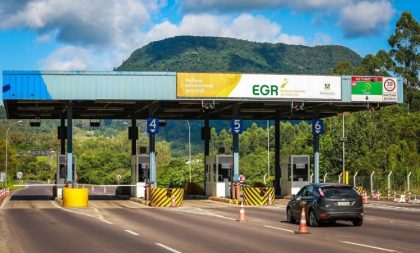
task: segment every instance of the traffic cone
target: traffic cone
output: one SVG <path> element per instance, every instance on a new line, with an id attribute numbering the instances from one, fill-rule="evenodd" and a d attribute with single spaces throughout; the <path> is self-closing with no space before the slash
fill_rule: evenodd
<path id="1" fill-rule="evenodd" d="M 171 207 L 176 207 L 176 203 L 174 195 L 172 193 L 171 198 Z"/>
<path id="2" fill-rule="evenodd" d="M 364 192 L 363 195 L 363 204 L 368 204 L 368 198 L 366 192 Z"/>
<path id="3" fill-rule="evenodd" d="M 245 221 L 245 212 L 243 206 L 243 200 L 241 203 L 240 213 L 239 211 L 239 217 L 238 221 Z"/>
<path id="4" fill-rule="evenodd" d="M 302 207 L 301 216 L 299 227 L 299 230 L 294 232 L 296 233 L 294 234 L 310 234 L 310 232 L 309 232 L 306 224 L 306 220 L 305 209 L 306 208 Z"/>
<path id="5" fill-rule="evenodd" d="M 266 205 L 271 206 L 272 206 L 272 201 L 271 194 L 269 194 L 268 197 L 268 204 Z"/>

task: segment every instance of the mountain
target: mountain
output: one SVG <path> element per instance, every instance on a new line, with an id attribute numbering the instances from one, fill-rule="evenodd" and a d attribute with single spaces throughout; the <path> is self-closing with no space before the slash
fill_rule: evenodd
<path id="1" fill-rule="evenodd" d="M 115 70 L 122 71 L 162 71 L 185 72 L 189 71 L 198 72 L 228 72 L 261 73 L 302 74 L 329 74 L 337 62 L 346 60 L 356 66 L 360 64 L 361 58 L 357 53 L 345 47 L 336 45 L 316 46 L 312 47 L 279 43 L 260 43 L 230 38 L 185 36 L 179 36 L 154 42 L 134 51 L 130 57 Z"/>

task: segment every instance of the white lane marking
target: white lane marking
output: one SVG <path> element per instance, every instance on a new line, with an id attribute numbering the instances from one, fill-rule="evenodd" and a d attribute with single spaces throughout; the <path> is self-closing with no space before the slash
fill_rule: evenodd
<path id="1" fill-rule="evenodd" d="M 356 243 L 352 242 L 344 241 L 339 241 L 346 244 L 349 244 L 362 247 L 370 248 L 379 250 L 389 252 L 399 252 L 391 249 L 389 249 L 383 248 L 369 245 Z"/>
<path id="2" fill-rule="evenodd" d="M 138 236 L 139 234 L 130 230 L 123 230 L 127 232 L 127 233 L 131 233 L 130 234 Z"/>
<path id="3" fill-rule="evenodd" d="M 376 221 L 378 219 L 372 218 L 366 218 L 366 217 L 363 219 L 368 220 Z"/>
<path id="4" fill-rule="evenodd" d="M 174 253 L 183 253 L 170 247 L 160 243 L 155 243 L 156 245 L 166 249 L 166 250 L 170 251 Z"/>
<path id="5" fill-rule="evenodd" d="M 103 221 L 103 222 L 108 224 L 110 225 L 114 224 L 112 222 L 108 221 L 103 218 L 98 219 L 102 221 Z"/>
<path id="6" fill-rule="evenodd" d="M 394 223 L 394 221 L 393 220 L 389 220 L 389 223 Z"/>
<path id="7" fill-rule="evenodd" d="M 294 233 L 294 231 L 287 229 L 285 229 L 277 227 L 266 225 L 262 225 L 265 227 L 273 229 L 278 230 L 289 232 Z"/>
<path id="8" fill-rule="evenodd" d="M 236 221 L 236 219 L 224 216 L 216 213 L 210 212 L 206 210 L 199 208 L 195 208 L 191 209 L 187 208 L 180 208 L 176 209 L 171 209 L 171 211 L 189 213 L 199 215 L 211 216 L 220 218 L 230 220 Z"/>
<path id="9" fill-rule="evenodd" d="M 108 221 L 103 218 L 92 215 L 87 214 L 83 213 L 76 212 L 72 210 L 66 209 L 57 204 L 55 201 L 51 201 L 51 202 L 55 207 L 67 212 L 74 213 L 74 214 L 83 215 L 88 217 L 95 218 L 103 222 L 112 225 L 110 224 L 114 224 L 112 222 Z"/>

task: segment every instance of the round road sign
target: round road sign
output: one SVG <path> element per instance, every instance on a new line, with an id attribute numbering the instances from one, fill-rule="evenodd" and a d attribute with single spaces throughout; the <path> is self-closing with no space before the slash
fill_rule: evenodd
<path id="1" fill-rule="evenodd" d="M 386 81 L 385 79 L 384 86 L 385 90 L 389 92 L 393 91 L 396 87 L 396 84 L 394 80 L 392 79 L 387 79 Z"/>

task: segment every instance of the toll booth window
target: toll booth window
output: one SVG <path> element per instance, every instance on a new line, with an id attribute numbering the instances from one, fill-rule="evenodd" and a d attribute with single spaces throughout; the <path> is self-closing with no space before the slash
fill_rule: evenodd
<path id="1" fill-rule="evenodd" d="M 294 169 L 293 174 L 293 181 L 308 181 L 308 165 L 306 164 L 303 166 L 297 166 L 295 163 L 293 166 Z"/>
<path id="2" fill-rule="evenodd" d="M 228 168 L 225 167 L 227 166 L 222 166 L 222 164 L 219 164 L 218 167 L 218 177 L 219 175 L 218 180 L 219 182 L 223 182 L 225 178 L 230 179 L 230 169 Z"/>

